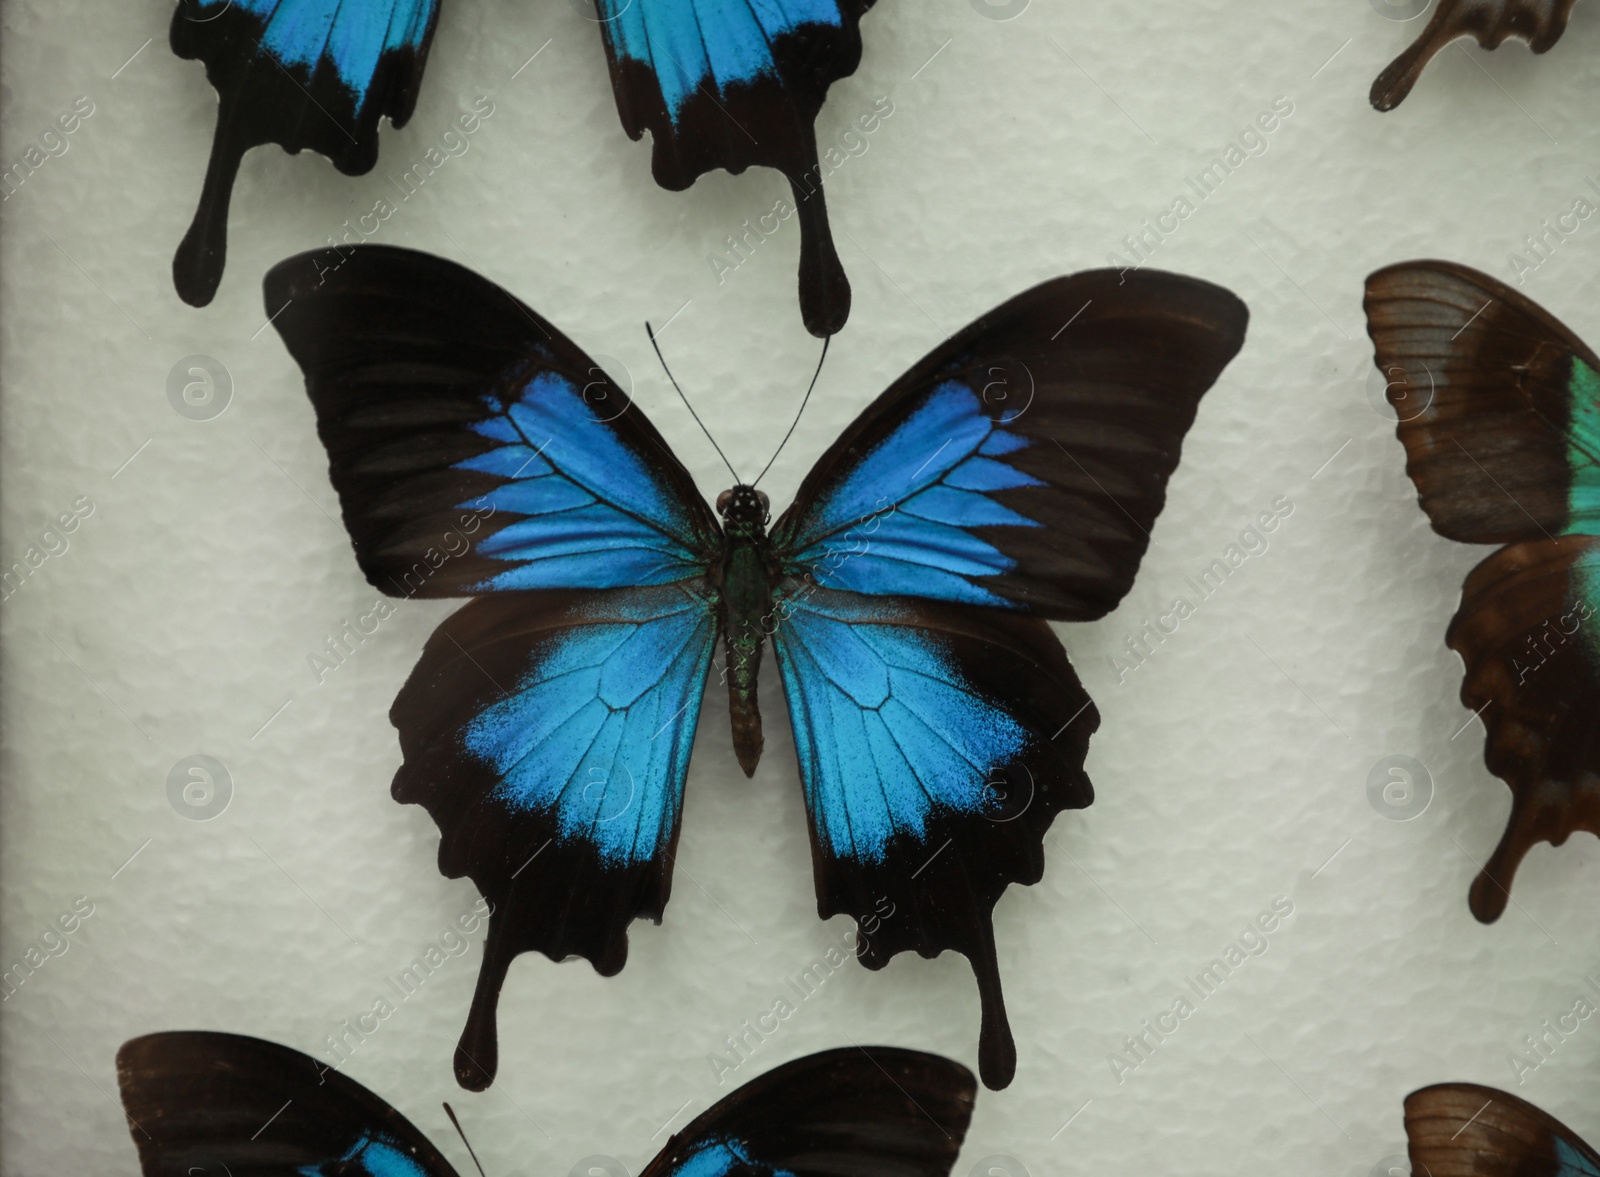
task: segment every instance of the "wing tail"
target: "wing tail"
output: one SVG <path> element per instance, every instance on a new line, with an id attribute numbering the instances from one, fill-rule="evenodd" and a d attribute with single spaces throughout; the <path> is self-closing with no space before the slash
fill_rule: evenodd
<path id="1" fill-rule="evenodd" d="M 205 179 L 194 218 L 173 259 L 172 270 L 176 290 L 184 302 L 196 308 L 211 304 L 221 281 L 226 261 L 228 219 L 232 192 L 246 146 L 230 129 L 230 103 L 225 100 L 219 114 Z"/>
<path id="2" fill-rule="evenodd" d="M 1405 99 L 1433 56 L 1461 36 L 1473 36 L 1482 48 L 1493 50 L 1511 36 L 1526 39 L 1534 53 L 1545 53 L 1559 40 L 1566 27 L 1575 0 L 1442 0 L 1422 34 L 1376 78 L 1369 94 L 1371 105 L 1380 112 L 1391 111 Z"/>
<path id="3" fill-rule="evenodd" d="M 800 303 L 803 321 L 808 331 L 817 338 L 826 338 L 840 331 L 848 319 L 852 301 L 851 288 L 833 239 L 821 185 L 808 192 L 802 190 L 800 182 L 790 179 L 800 223 L 801 243 L 799 270 Z"/>

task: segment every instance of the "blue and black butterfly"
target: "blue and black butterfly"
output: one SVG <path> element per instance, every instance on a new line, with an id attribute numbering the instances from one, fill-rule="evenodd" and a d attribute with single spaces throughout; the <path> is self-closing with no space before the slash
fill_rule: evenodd
<path id="1" fill-rule="evenodd" d="M 1540 840 L 1559 846 L 1577 829 L 1600 834 L 1600 560 L 1600 359 L 1570 330 L 1527 297 L 1483 273 L 1444 261 L 1412 261 L 1381 269 L 1367 279 L 1365 306 L 1378 369 L 1384 374 L 1421 506 L 1439 534 L 1459 542 L 1501 545 L 1470 573 L 1445 641 L 1466 663 L 1461 699 L 1487 726 L 1486 764 L 1513 792 L 1512 814 L 1500 843 L 1471 888 L 1470 907 L 1479 920 L 1491 923 L 1504 912 L 1517 866 Z"/>
<path id="2" fill-rule="evenodd" d="M 991 910 L 1009 883 L 1034 884 L 1043 872 L 1042 839 L 1056 812 L 1091 802 L 1083 757 L 1099 718 L 1046 620 L 1093 620 L 1113 609 L 1131 585 L 1200 399 L 1243 343 L 1248 311 L 1231 293 L 1199 280 L 1161 273 L 1098 271 L 1050 281 L 1003 304 L 933 351 L 863 412 L 816 465 L 771 530 L 766 494 L 742 483 L 720 495 L 715 515 L 648 419 L 595 363 L 537 314 L 471 270 L 410 250 L 364 247 L 302 255 L 276 266 L 264 283 L 271 319 L 303 371 L 357 558 L 371 583 L 392 596 L 476 597 L 438 628 L 390 711 L 405 755 L 392 794 L 426 807 L 441 828 L 440 871 L 472 878 L 493 906 L 483 965 L 455 1068 L 463 1085 L 481 1090 L 496 1071 L 494 1006 L 510 960 L 523 951 L 587 958 L 603 976 L 623 968 L 632 919 L 660 920 L 668 897 L 690 750 L 715 649 L 723 641 L 734 747 L 747 775 L 763 750 L 756 681 L 766 641 L 772 641 L 791 717 L 811 832 L 819 915 L 848 914 L 865 927 L 858 958 L 875 970 L 901 951 L 961 951 L 974 966 L 982 999 L 981 1076 L 993 1088 L 1010 1082 L 1016 1063 L 996 962 Z"/>
<path id="3" fill-rule="evenodd" d="M 874 0 L 598 0 L 599 19 L 622 124 L 632 139 L 653 135 L 653 174 L 662 187 L 679 191 L 716 167 L 738 173 L 755 164 L 778 169 L 790 182 L 801 227 L 800 299 L 804 323 L 818 337 L 836 333 L 848 318 L 851 291 L 833 243 L 825 209 L 814 124 L 831 83 L 854 72 L 861 58 L 859 19 Z M 181 0 L 172 20 L 171 45 L 180 57 L 202 59 L 221 100 L 213 148 L 197 215 L 173 263 L 179 296 L 197 307 L 211 302 L 224 270 L 229 198 L 242 155 L 255 145 L 276 142 L 292 153 L 310 146 L 348 174 L 364 174 L 377 163 L 379 117 L 403 127 L 414 109 L 441 0 Z"/>
<path id="4" fill-rule="evenodd" d="M 1471 1084 L 1442 1084 L 1415 1091 L 1405 1099 L 1405 1120 L 1412 1174 L 1416 1177 L 1600 1177 L 1600 1155 L 1567 1127 L 1531 1103 L 1497 1089 Z"/>
<path id="5" fill-rule="evenodd" d="M 382 1098 L 310 1056 L 273 1042 L 231 1034 L 192 1031 L 151 1034 L 126 1042 L 116 1056 L 122 1100 L 145 1177 L 192 1177 L 196 1174 L 275 1177 L 456 1177 L 456 1171 L 427 1137 Z M 777 1067 L 730 1093 L 669 1140 L 640 1177 L 946 1177 L 957 1158 L 973 1109 L 977 1084 L 966 1067 L 940 1056 L 892 1047 L 851 1047 L 814 1054 Z"/>
<path id="6" fill-rule="evenodd" d="M 1576 0 L 1440 0 L 1434 14 L 1418 38 L 1375 79 L 1368 96 L 1372 106 L 1382 113 L 1395 109 L 1410 92 L 1428 63 L 1440 50 L 1461 37 L 1473 36 L 1481 47 L 1492 50 L 1513 36 L 1528 41 L 1533 53 L 1544 54 L 1560 40 Z"/>

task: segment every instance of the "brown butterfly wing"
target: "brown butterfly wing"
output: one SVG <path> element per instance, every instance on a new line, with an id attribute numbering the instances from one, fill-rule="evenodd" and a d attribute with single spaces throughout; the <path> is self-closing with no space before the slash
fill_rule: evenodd
<path id="1" fill-rule="evenodd" d="M 1372 106 L 1383 113 L 1392 110 L 1403 101 L 1432 57 L 1456 38 L 1472 35 L 1482 47 L 1493 50 L 1511 36 L 1529 41 L 1533 53 L 1545 53 L 1561 38 L 1576 0 L 1442 0 L 1422 34 L 1376 78 L 1369 95 Z"/>
<path id="2" fill-rule="evenodd" d="M 1447 643 L 1461 655 L 1467 667 L 1460 698 L 1481 718 L 1487 729 L 1486 766 L 1513 789 L 1513 809 L 1501 841 L 1470 890 L 1470 906 L 1477 919 L 1491 923 L 1504 912 L 1515 871 L 1528 850 L 1543 840 L 1559 846 L 1577 829 L 1600 834 L 1600 612 L 1581 589 L 1600 576 L 1600 538 L 1576 535 L 1509 545 L 1490 556 L 1467 577 L 1460 606 L 1447 635 Z"/>
<path id="3" fill-rule="evenodd" d="M 1407 452 L 1407 472 L 1417 487 L 1421 504 L 1439 534 L 1464 543 L 1508 543 L 1558 533 L 1567 521 L 1569 386 L 1574 358 L 1600 370 L 1600 359 L 1554 316 L 1510 287 L 1476 270 L 1449 261 L 1409 261 L 1381 269 L 1368 278 L 1364 303 L 1378 368 L 1389 381 L 1388 395 L 1400 418 L 1397 433 Z"/>
<path id="4" fill-rule="evenodd" d="M 1470 1084 L 1442 1084 L 1415 1091 L 1405 1100 L 1405 1121 L 1412 1171 L 1416 1177 L 1588 1177 L 1588 1173 L 1600 1173 L 1600 1156 L 1567 1127 L 1534 1105 L 1497 1089 Z"/>

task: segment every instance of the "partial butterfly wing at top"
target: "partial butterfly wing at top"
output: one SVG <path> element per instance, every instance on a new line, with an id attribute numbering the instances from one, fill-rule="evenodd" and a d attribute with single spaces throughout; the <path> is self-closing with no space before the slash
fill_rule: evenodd
<path id="1" fill-rule="evenodd" d="M 292 154 L 308 147 L 330 158 L 341 172 L 355 176 L 371 170 L 378 157 L 378 120 L 386 114 L 397 128 L 404 125 L 414 110 L 440 0 L 179 0 L 169 33 L 172 50 L 181 58 L 202 60 L 220 99 L 212 152 L 195 218 L 174 259 L 173 276 L 179 295 L 193 306 L 209 305 L 220 283 L 225 263 L 229 207 L 233 185 L 243 155 L 254 146 L 276 142 Z"/>
<path id="2" fill-rule="evenodd" d="M 1560 39 L 1576 0 L 1439 0 L 1437 9 L 1419 37 L 1374 80 L 1369 97 L 1373 108 L 1387 113 L 1404 100 L 1431 59 L 1446 46 L 1460 37 L 1473 36 L 1481 47 L 1493 50 L 1512 36 L 1528 41 L 1534 54 L 1547 52 Z"/>
<path id="3" fill-rule="evenodd" d="M 1477 919 L 1490 923 L 1504 913 L 1516 868 L 1540 840 L 1560 846 L 1577 829 L 1600 834 L 1600 547 L 1600 358 L 1544 309 L 1498 280 L 1464 266 L 1442 261 L 1414 261 L 1388 267 L 1368 277 L 1365 306 L 1377 364 L 1399 416 L 1397 431 L 1421 505 L 1439 534 L 1459 542 L 1500 545 L 1469 574 L 1445 640 L 1466 663 L 1460 699 L 1486 726 L 1485 764 L 1513 791 L 1512 812 L 1501 841 L 1470 889 L 1470 906 Z"/>
<path id="4" fill-rule="evenodd" d="M 1576 1133 L 1539 1108 L 1509 1093 L 1478 1084 L 1437 1084 L 1414 1092 L 1405 1099 L 1405 1122 L 1412 1173 L 1434 1177 L 1600 1177 L 1600 1156 Z"/>
<path id="5" fill-rule="evenodd" d="M 850 309 L 850 288 L 832 240 L 823 194 L 814 123 L 831 83 L 854 72 L 861 58 L 860 17 L 874 0 L 597 0 L 619 113 L 625 130 L 636 141 L 648 129 L 653 139 L 653 172 L 658 183 L 672 191 L 687 188 L 703 173 L 719 167 L 738 174 L 753 164 L 777 169 L 790 181 L 801 229 L 800 297 L 803 320 L 813 335 L 829 336 L 843 328 Z"/>

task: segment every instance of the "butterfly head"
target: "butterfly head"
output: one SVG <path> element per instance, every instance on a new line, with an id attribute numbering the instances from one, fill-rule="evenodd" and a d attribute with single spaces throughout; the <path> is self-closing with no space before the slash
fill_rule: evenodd
<path id="1" fill-rule="evenodd" d="M 716 508 L 730 533 L 752 530 L 763 533 L 770 518 L 770 503 L 767 495 L 751 486 L 740 484 L 721 493 L 717 499 Z"/>

